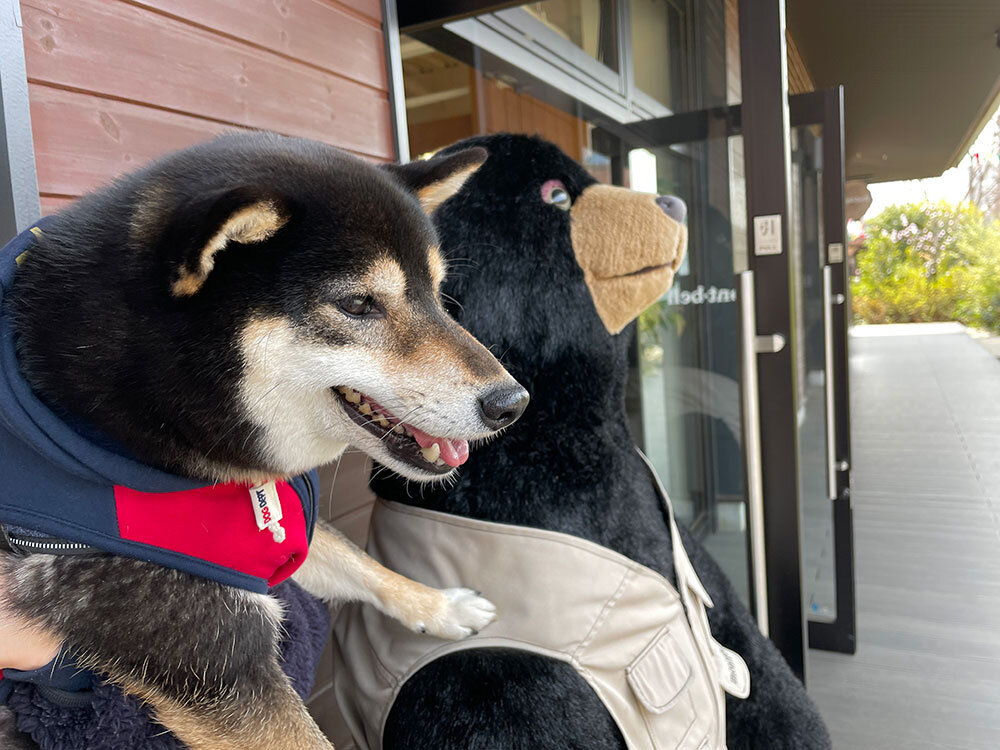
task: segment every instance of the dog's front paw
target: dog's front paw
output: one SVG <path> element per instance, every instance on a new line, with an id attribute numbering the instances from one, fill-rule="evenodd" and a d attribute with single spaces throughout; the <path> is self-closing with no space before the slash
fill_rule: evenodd
<path id="1" fill-rule="evenodd" d="M 477 592 L 463 588 L 453 588 L 434 592 L 440 597 L 439 605 L 433 615 L 417 623 L 414 629 L 419 632 L 450 640 L 458 640 L 475 634 L 496 618 L 496 606 Z"/>

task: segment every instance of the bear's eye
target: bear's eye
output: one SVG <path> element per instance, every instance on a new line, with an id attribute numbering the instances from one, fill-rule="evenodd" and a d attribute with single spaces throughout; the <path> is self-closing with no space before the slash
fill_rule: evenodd
<path id="1" fill-rule="evenodd" d="M 545 182 L 541 187 L 541 195 L 543 202 L 553 205 L 562 210 L 570 210 L 572 202 L 569 193 L 562 182 L 556 179 L 552 179 Z"/>
<path id="2" fill-rule="evenodd" d="M 336 301 L 336 305 L 348 316 L 357 318 L 368 317 L 380 317 L 384 314 L 382 309 L 371 296 L 361 295 L 351 295 Z"/>

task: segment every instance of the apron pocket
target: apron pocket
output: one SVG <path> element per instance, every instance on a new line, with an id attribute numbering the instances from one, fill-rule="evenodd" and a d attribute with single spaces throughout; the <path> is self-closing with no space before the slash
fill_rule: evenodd
<path id="1" fill-rule="evenodd" d="M 705 738 L 705 721 L 697 721 L 698 713 L 695 709 L 694 698 L 701 692 L 692 689 L 697 678 L 694 647 L 687 633 L 674 634 L 669 626 L 662 629 L 650 643 L 626 669 L 627 680 L 636 698 L 641 705 L 641 711 L 654 748 L 658 750 L 697 749 Z"/>

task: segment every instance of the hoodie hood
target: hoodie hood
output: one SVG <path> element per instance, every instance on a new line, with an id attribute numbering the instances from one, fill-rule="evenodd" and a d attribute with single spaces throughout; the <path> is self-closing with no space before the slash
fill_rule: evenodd
<path id="1" fill-rule="evenodd" d="M 67 423 L 38 399 L 18 368 L 14 333 L 8 304 L 18 265 L 47 224 L 44 219 L 0 249 L 0 522 L 12 539 L 27 541 L 21 549 L 44 551 L 44 543 L 29 540 L 51 537 L 123 556 L 145 560 L 230 585 L 261 593 L 290 576 L 304 561 L 316 518 L 317 472 L 256 487 L 245 483 L 208 484 L 156 469 L 110 448 L 103 440 Z"/>

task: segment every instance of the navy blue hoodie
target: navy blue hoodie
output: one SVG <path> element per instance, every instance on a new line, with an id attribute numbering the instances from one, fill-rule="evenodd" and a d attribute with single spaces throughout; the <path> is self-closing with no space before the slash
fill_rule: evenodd
<path id="1" fill-rule="evenodd" d="M 305 558 L 317 515 L 317 475 L 314 471 L 287 482 L 277 481 L 258 487 L 237 483 L 210 485 L 153 468 L 107 447 L 107 441 L 90 440 L 43 404 L 19 372 L 14 335 L 7 302 L 20 260 L 46 226 L 44 220 L 0 249 L 0 476 L 4 486 L 0 498 L 0 523 L 19 549 L 46 552 L 46 545 L 89 547 L 170 567 L 225 584 L 261 593 L 290 576 Z"/>

